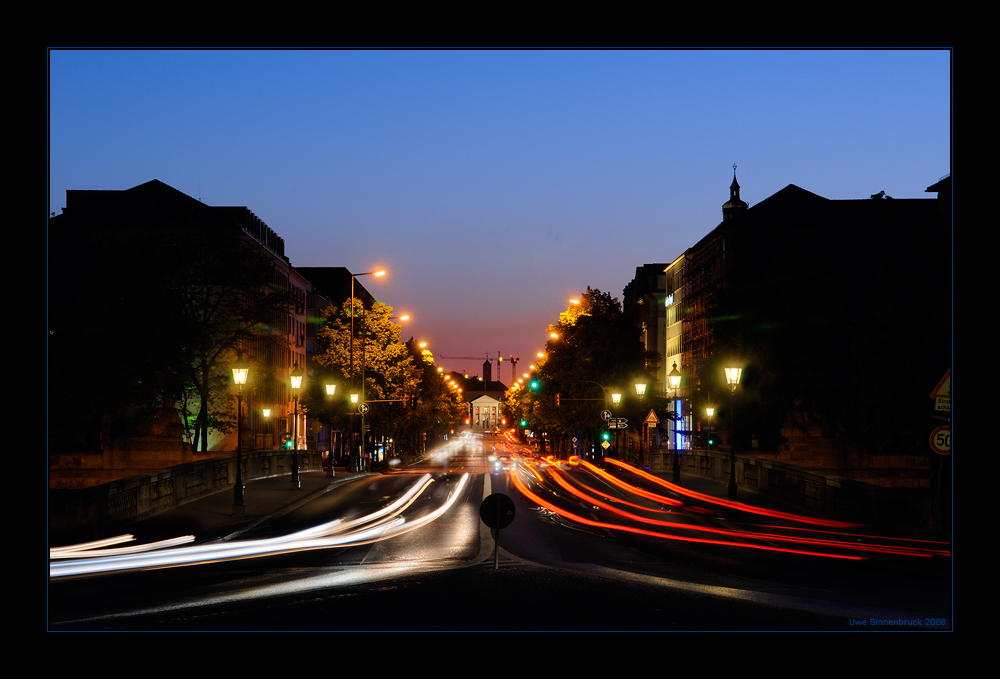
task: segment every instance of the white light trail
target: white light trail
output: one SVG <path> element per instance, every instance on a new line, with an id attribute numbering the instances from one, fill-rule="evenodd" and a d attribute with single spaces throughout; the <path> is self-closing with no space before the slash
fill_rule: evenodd
<path id="1" fill-rule="evenodd" d="M 469 474 L 464 474 L 456 489 L 451 492 L 441 507 L 413 521 L 397 517 L 434 481 L 431 476 L 425 474 L 416 481 L 404 495 L 389 505 L 370 515 L 346 522 L 339 519 L 284 536 L 262 540 L 255 540 L 174 548 L 147 553 L 132 553 L 109 556 L 93 554 L 93 543 L 75 546 L 76 553 L 85 552 L 88 557 L 50 563 L 50 578 L 55 578 L 191 565 L 235 559 L 250 558 L 297 551 L 359 545 L 390 538 L 420 527 L 438 518 L 454 504 L 469 481 Z M 353 532 L 345 532 L 360 526 L 365 526 Z M 60 548 L 54 551 L 74 549 Z"/>

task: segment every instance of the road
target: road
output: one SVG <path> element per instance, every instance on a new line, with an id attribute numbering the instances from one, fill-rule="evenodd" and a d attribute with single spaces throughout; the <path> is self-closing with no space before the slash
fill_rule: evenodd
<path id="1" fill-rule="evenodd" d="M 664 487 L 661 481 L 609 464 L 609 471 L 579 463 L 539 460 L 511 440 L 467 437 L 412 467 L 349 482 L 216 547 L 252 544 L 255 550 L 238 558 L 213 552 L 201 562 L 166 568 L 142 565 L 112 575 L 60 578 L 50 581 L 50 625 L 51 629 L 858 629 L 951 629 L 951 561 L 948 546 L 871 537 L 860 527 L 819 526 L 791 518 L 749 513 Z M 503 492 L 515 502 L 514 524 L 500 533 L 500 569 L 493 570 L 493 540 L 479 517 L 479 503 L 491 492 Z M 189 544 L 172 550 L 190 560 Z M 505 468 L 492 474 L 494 453 Z"/>

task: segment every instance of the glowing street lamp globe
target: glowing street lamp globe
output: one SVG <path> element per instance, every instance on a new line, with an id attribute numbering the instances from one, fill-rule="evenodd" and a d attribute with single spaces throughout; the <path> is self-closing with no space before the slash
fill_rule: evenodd
<path id="1" fill-rule="evenodd" d="M 676 361 L 675 363 L 674 361 L 672 370 L 667 375 L 670 384 L 670 388 L 675 391 L 679 389 L 682 378 L 682 375 L 677 369 Z"/>
<path id="2" fill-rule="evenodd" d="M 733 392 L 739 383 L 741 378 L 742 370 L 741 368 L 724 368 L 727 382 Z"/>
<path id="3" fill-rule="evenodd" d="M 247 383 L 248 375 L 250 367 L 248 363 L 241 356 L 232 368 L 234 383 L 235 384 L 241 387 Z"/>

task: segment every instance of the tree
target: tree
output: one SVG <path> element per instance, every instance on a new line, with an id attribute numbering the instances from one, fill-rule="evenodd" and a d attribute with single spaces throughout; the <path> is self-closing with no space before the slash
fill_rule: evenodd
<path id="1" fill-rule="evenodd" d="M 358 386 L 363 378 L 366 398 L 374 400 L 401 399 L 408 390 L 411 394 L 416 388 L 414 361 L 400 339 L 401 326 L 391 323 L 392 307 L 375 301 L 370 310 L 364 310 L 361 299 L 351 298 L 341 307 L 330 307 L 325 311 L 323 324 L 319 331 L 320 351 L 315 358 L 316 362 Z M 354 321 L 354 334 L 352 346 L 352 316 Z"/>
<path id="2" fill-rule="evenodd" d="M 404 412 L 403 397 L 415 394 L 419 383 L 418 371 L 409 350 L 400 340 L 401 327 L 391 322 L 392 307 L 374 301 L 370 310 L 365 310 L 361 299 L 350 298 L 340 307 L 330 307 L 325 311 L 323 323 L 319 331 L 320 350 L 315 357 L 316 362 L 358 390 L 363 383 L 364 400 L 372 403 L 368 415 L 385 434 L 398 438 L 406 428 L 408 417 Z M 393 404 L 377 401 L 399 401 Z"/>
<path id="3" fill-rule="evenodd" d="M 165 281 L 176 305 L 174 322 L 179 325 L 177 334 L 183 340 L 184 358 L 182 380 L 193 387 L 198 397 L 193 440 L 196 450 L 208 451 L 208 431 L 212 429 L 228 433 L 235 425 L 230 388 L 230 366 L 241 350 L 257 353 L 267 344 L 280 345 L 287 341 L 284 327 L 291 298 L 291 290 L 287 279 L 258 247 L 243 237 L 238 227 L 219 225 L 213 228 L 195 229 L 179 233 L 168 244 L 169 257 L 176 262 L 174 274 Z"/>
<path id="4" fill-rule="evenodd" d="M 229 388 L 229 367 L 238 350 L 287 340 L 284 326 L 290 294 L 287 276 L 234 224 L 194 220 L 183 224 L 126 222 L 101 228 L 67 222 L 54 229 L 50 254 L 52 261 L 51 287 L 62 292 L 50 319 L 51 409 L 61 413 L 52 422 L 52 440 L 62 449 L 93 449 L 98 432 L 125 433 L 166 402 L 180 403 L 184 423 L 194 434 L 195 446 L 207 451 L 209 429 L 230 431 L 236 418 Z"/>
<path id="5" fill-rule="evenodd" d="M 434 362 L 433 355 L 427 349 L 421 349 L 416 341 L 412 338 L 405 344 L 416 366 L 419 388 L 410 403 L 408 426 L 408 435 L 412 452 L 421 452 L 420 443 L 425 434 L 432 442 L 440 435 L 447 433 L 460 424 L 466 412 L 465 405 L 459 393 L 447 385 L 444 378 Z"/>
<path id="6" fill-rule="evenodd" d="M 617 299 L 590 287 L 579 303 L 569 307 L 549 329 L 552 338 L 547 342 L 545 356 L 536 363 L 534 377 L 540 382 L 537 389 L 514 386 L 507 393 L 507 411 L 514 420 L 526 419 L 534 429 L 545 429 L 556 444 L 580 432 L 594 436 L 600 428 L 599 413 L 603 407 L 602 402 L 576 399 L 601 399 L 604 395 L 603 387 L 624 387 L 645 376 L 646 360 L 655 360 L 656 356 L 644 351 L 635 328 L 624 315 Z M 559 406 L 555 402 L 556 392 L 561 396 Z"/>

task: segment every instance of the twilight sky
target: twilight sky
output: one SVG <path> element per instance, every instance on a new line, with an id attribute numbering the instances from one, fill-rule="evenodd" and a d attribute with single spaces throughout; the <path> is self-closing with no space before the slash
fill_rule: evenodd
<path id="1" fill-rule="evenodd" d="M 736 163 L 742 198 L 752 206 L 791 183 L 830 199 L 862 199 L 883 190 L 893 198 L 929 198 L 926 188 L 951 171 L 951 53 L 947 51 L 218 51 L 50 50 L 49 57 L 49 212 L 60 212 L 70 189 L 124 190 L 155 178 L 207 204 L 246 206 L 282 237 L 292 266 L 343 266 L 357 273 L 387 267 L 387 279 L 360 278 L 377 299 L 413 316 L 402 334 L 427 341 L 435 356 L 516 355 L 525 369 L 546 341 L 545 329 L 587 285 L 619 297 L 642 263 L 670 262 L 719 224 Z M 482 361 L 436 359 L 440 366 L 479 374 Z M 509 383 L 510 367 L 504 362 L 500 378 Z"/>

